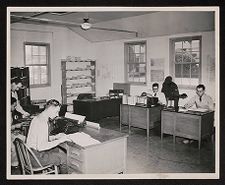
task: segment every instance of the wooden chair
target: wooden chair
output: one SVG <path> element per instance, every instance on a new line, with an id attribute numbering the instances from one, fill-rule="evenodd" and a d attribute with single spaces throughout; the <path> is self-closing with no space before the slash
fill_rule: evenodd
<path id="1" fill-rule="evenodd" d="M 58 174 L 58 169 L 56 165 L 52 165 L 42 166 L 40 162 L 33 152 L 21 139 L 17 138 L 16 138 L 14 142 L 18 153 L 18 156 L 22 170 L 22 174 L 26 175 L 26 174 L 30 175 L 37 174 Z M 32 156 L 33 158 L 38 165 L 38 167 L 33 167 L 30 159 Z"/>

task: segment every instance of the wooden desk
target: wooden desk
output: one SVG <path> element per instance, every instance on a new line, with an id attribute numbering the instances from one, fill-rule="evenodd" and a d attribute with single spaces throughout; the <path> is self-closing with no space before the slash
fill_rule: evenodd
<path id="1" fill-rule="evenodd" d="M 131 126 L 139 128 L 146 129 L 147 131 L 147 137 L 149 137 L 149 129 L 151 129 L 159 125 L 159 123 L 161 119 L 161 114 L 162 106 L 157 106 L 149 108 L 145 107 L 135 106 L 136 105 L 121 104 L 120 107 L 120 129 L 121 131 L 121 126 L 122 124 L 130 126 L 129 127 L 129 131 L 130 133 L 130 128 Z"/>
<path id="2" fill-rule="evenodd" d="M 79 130 L 100 141 L 100 144 L 92 145 L 86 147 L 82 147 L 72 142 L 67 142 L 66 146 L 67 154 L 67 159 L 68 173 L 98 174 L 105 174 L 122 173 L 126 173 L 127 144 L 127 139 L 128 135 L 115 131 L 107 129 L 102 128 L 99 130 L 91 128 L 86 127 Z"/>
<path id="3" fill-rule="evenodd" d="M 120 105 L 122 102 L 122 98 L 116 98 L 118 99 L 114 99 L 92 100 L 74 100 L 73 103 L 73 110 L 75 114 L 83 115 L 86 116 L 86 120 L 90 121 L 94 121 L 99 120 L 106 117 L 119 116 L 120 109 Z"/>
<path id="4" fill-rule="evenodd" d="M 198 140 L 198 147 L 200 150 L 201 143 L 201 139 L 208 136 L 212 136 L 213 131 L 214 111 L 205 112 L 205 113 L 186 111 L 188 112 L 176 112 L 168 110 L 162 110 L 161 113 L 161 139 L 163 139 L 163 133 L 173 135 L 173 141 L 175 144 L 175 137 L 177 136 L 195 140 Z"/>

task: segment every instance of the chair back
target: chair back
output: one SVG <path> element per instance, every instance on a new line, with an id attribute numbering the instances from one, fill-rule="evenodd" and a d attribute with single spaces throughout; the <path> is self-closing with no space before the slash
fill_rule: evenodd
<path id="1" fill-rule="evenodd" d="M 22 170 L 22 174 L 34 174 L 34 173 L 30 157 L 34 157 L 33 158 L 35 161 L 39 166 L 39 167 L 43 167 L 33 152 L 21 139 L 17 138 L 16 138 L 14 142 L 18 153 L 18 155 Z"/>

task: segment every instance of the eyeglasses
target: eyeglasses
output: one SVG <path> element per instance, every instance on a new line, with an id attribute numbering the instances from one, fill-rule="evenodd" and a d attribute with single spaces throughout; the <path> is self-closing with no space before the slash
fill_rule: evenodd
<path id="1" fill-rule="evenodd" d="M 195 91 L 199 93 L 204 92 L 204 90 L 197 90 Z"/>

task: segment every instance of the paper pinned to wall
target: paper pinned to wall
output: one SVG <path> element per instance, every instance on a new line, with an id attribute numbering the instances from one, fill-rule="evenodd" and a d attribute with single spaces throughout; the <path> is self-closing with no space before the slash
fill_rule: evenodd
<path id="1" fill-rule="evenodd" d="M 208 68 L 207 70 L 208 72 L 208 77 L 210 82 L 214 82 L 215 80 L 215 58 L 210 56 L 209 54 L 207 57 L 208 66 L 207 64 Z"/>
<path id="2" fill-rule="evenodd" d="M 151 68 L 150 67 L 151 81 L 154 82 L 162 82 L 164 79 L 164 65 L 165 61 L 164 63 L 165 59 L 163 58 L 153 58 L 152 57 L 150 66 Z"/>
<path id="3" fill-rule="evenodd" d="M 151 70 L 151 81 L 154 82 L 160 82 L 164 80 L 164 70 Z"/>

